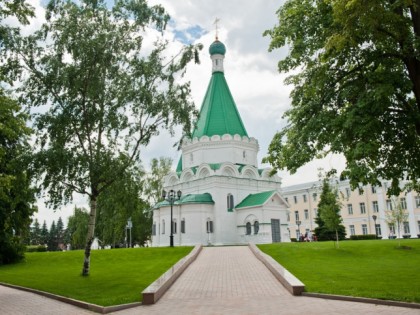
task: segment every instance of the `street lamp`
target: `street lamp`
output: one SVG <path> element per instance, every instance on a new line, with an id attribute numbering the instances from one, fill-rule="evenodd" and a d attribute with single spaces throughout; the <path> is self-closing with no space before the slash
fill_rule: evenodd
<path id="1" fill-rule="evenodd" d="M 376 215 L 372 215 L 372 218 L 374 221 L 375 237 L 375 240 L 377 238 L 377 234 L 376 223 L 377 216 Z"/>
<path id="2" fill-rule="evenodd" d="M 299 220 L 297 220 L 296 223 L 298 226 L 299 236 L 297 241 L 300 241 L 300 227 L 301 221 Z"/>
<path id="3" fill-rule="evenodd" d="M 129 240 L 130 240 L 128 244 L 128 247 L 132 247 L 132 237 L 131 230 L 133 225 L 132 222 L 131 217 L 130 217 L 127 222 L 126 230 L 127 229 L 129 229 Z"/>
<path id="4" fill-rule="evenodd" d="M 174 247 L 173 236 L 173 203 L 181 198 L 182 193 L 179 189 L 178 192 L 175 192 L 175 191 L 171 189 L 168 193 L 164 190 L 163 189 L 162 195 L 163 199 L 169 202 L 171 207 L 170 218 L 170 247 Z"/>

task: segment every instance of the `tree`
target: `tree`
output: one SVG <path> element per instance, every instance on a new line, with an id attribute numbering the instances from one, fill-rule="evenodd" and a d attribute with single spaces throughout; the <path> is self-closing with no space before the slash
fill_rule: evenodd
<path id="1" fill-rule="evenodd" d="M 45 245 L 47 245 L 49 237 L 49 234 L 47 226 L 45 219 L 44 221 L 41 229 L 40 236 L 41 234 L 40 244 Z"/>
<path id="2" fill-rule="evenodd" d="M 33 245 L 40 245 L 41 243 L 41 230 L 40 225 L 37 218 L 36 217 L 33 226 L 31 227 L 30 238 L 30 244 Z"/>
<path id="3" fill-rule="evenodd" d="M 31 174 L 28 170 L 30 151 L 27 141 L 31 131 L 25 124 L 27 116 L 22 112 L 20 106 L 13 100 L 6 96 L 0 87 L 0 264 L 4 264 L 16 262 L 23 258 L 24 248 L 23 242 L 28 234 L 32 214 L 37 210 L 34 205 L 35 199 L 35 191 L 31 186 Z"/>
<path id="4" fill-rule="evenodd" d="M 60 250 L 61 248 L 59 247 L 63 244 L 64 232 L 64 224 L 62 220 L 61 215 L 58 219 L 56 226 L 57 234 L 57 245 Z"/>
<path id="5" fill-rule="evenodd" d="M 398 185 L 399 180 L 407 180 L 414 189 L 420 191 L 420 165 L 418 159 L 420 149 L 420 0 L 401 1 L 389 0 L 356 1 L 310 0 L 288 0 L 278 11 L 279 24 L 264 34 L 271 37 L 270 50 L 287 46 L 290 53 L 277 64 L 280 72 L 295 72 L 285 82 L 293 85 L 291 109 L 284 114 L 289 124 L 274 136 L 269 148 L 269 154 L 265 161 L 271 163 L 275 169 L 287 169 L 293 173 L 301 166 L 315 158 L 322 157 L 331 152 L 344 154 L 347 163 L 341 177 L 349 179 L 353 189 L 360 183 L 378 185 L 381 178 L 391 180 L 392 184 L 388 191 L 390 195 L 398 195 L 401 189 Z"/>
<path id="6" fill-rule="evenodd" d="M 86 237 L 88 229 L 89 215 L 88 211 L 83 208 L 79 208 L 75 207 L 73 215 L 69 217 L 67 226 L 65 239 L 70 241 L 70 245 L 72 250 L 79 249 L 83 249 L 86 243 Z"/>
<path id="7" fill-rule="evenodd" d="M 57 251 L 58 247 L 58 241 L 56 224 L 54 220 L 53 221 L 50 227 L 48 235 L 49 236 L 48 239 L 47 245 L 48 251 Z"/>
<path id="8" fill-rule="evenodd" d="M 137 243 L 142 245 L 150 238 L 151 232 L 151 220 L 147 212 L 150 208 L 149 203 L 142 199 L 142 192 L 144 176 L 144 172 L 140 167 L 130 169 L 104 193 L 98 198 L 98 215 L 96 235 L 104 245 L 107 244 L 117 248 L 120 244 L 127 243 L 126 237 L 126 227 L 128 219 L 131 218 L 133 223 L 132 232 L 132 243 Z"/>
<path id="9" fill-rule="evenodd" d="M 401 238 L 401 228 L 404 222 L 408 221 L 408 215 L 407 210 L 402 207 L 401 204 L 402 203 L 395 198 L 392 200 L 393 208 L 393 209 L 387 211 L 386 213 L 387 223 L 395 227 L 396 225 L 398 233 L 398 238 Z M 400 242 L 399 245 L 400 247 Z"/>
<path id="10" fill-rule="evenodd" d="M 336 240 L 338 248 L 338 243 L 339 239 L 344 239 L 346 234 L 345 232 L 345 228 L 342 224 L 342 219 L 340 213 L 340 204 L 338 201 L 336 193 L 332 189 L 329 183 L 328 179 L 324 179 L 323 182 L 322 191 L 318 205 L 318 211 L 316 219 L 315 217 L 315 222 L 318 226 L 314 229 L 318 240 Z"/>
<path id="11" fill-rule="evenodd" d="M 162 33 L 169 18 L 162 6 L 148 6 L 145 0 L 117 0 L 111 10 L 103 0 L 84 0 L 78 1 L 56 0 L 49 3 L 46 12 L 46 22 L 38 32 L 16 43 L 15 47 L 29 75 L 21 90 L 22 100 L 32 107 L 50 105 L 47 111 L 34 116 L 34 125 L 38 131 L 35 169 L 41 174 L 44 189 L 49 192 L 49 205 L 56 207 L 71 200 L 74 192 L 88 196 L 90 208 L 82 275 L 88 276 L 90 266 L 90 251 L 94 236 L 98 198 L 131 166 L 140 161 L 140 149 L 148 144 L 151 138 L 158 135 L 160 129 L 167 128 L 172 134 L 174 125 L 183 125 L 185 133 L 190 131 L 192 118 L 196 111 L 190 99 L 190 83 L 178 83 L 189 61 L 197 59 L 201 45 L 184 47 L 175 57 L 168 57 L 166 42 L 156 41 L 147 53 L 141 51 L 145 29 L 149 24 Z"/>
<path id="12" fill-rule="evenodd" d="M 162 199 L 163 181 L 164 177 L 170 173 L 172 165 L 173 160 L 168 157 L 160 157 L 159 159 L 153 158 L 150 163 L 151 171 L 148 175 L 146 179 L 144 184 L 145 186 L 144 190 L 144 194 L 151 204 L 155 204 Z"/>

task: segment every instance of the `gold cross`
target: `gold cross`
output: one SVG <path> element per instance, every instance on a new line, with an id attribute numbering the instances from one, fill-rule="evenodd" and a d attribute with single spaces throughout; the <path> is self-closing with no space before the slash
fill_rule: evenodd
<path id="1" fill-rule="evenodd" d="M 216 18 L 213 24 L 215 25 L 216 29 L 216 40 L 218 40 L 218 24 L 220 21 L 220 19 L 218 18 Z"/>

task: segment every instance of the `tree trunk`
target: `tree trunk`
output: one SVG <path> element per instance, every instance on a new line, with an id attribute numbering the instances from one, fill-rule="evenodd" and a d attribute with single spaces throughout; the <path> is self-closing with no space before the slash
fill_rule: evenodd
<path id="1" fill-rule="evenodd" d="M 95 222 L 96 218 L 97 202 L 97 197 L 95 196 L 91 196 L 90 201 L 90 213 L 88 226 L 88 230 L 85 249 L 85 253 L 82 274 L 82 276 L 87 276 L 89 275 L 90 267 L 90 260 L 91 246 L 94 239 Z"/>

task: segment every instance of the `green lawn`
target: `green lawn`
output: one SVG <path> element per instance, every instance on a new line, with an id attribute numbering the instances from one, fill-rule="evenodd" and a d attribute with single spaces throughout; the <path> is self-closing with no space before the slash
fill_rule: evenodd
<path id="1" fill-rule="evenodd" d="M 142 248 L 134 249 L 93 250 L 91 256 L 91 271 L 89 277 L 82 277 L 81 274 L 84 251 L 32 253 L 26 253 L 24 262 L 13 265 L 0 266 L 0 282 L 8 283 L 36 289 L 104 306 L 115 305 L 142 301 L 141 292 L 174 264 L 191 251 L 193 247 L 177 247 L 173 248 Z"/>
<path id="2" fill-rule="evenodd" d="M 420 303 L 420 240 L 416 239 L 401 240 L 401 245 L 412 249 L 397 249 L 398 240 L 346 241 L 340 242 L 340 249 L 335 249 L 332 242 L 290 243 L 280 243 L 257 246 L 263 251 L 271 256 L 303 282 L 307 292 L 312 292 L 383 299 L 413 302 Z"/>

